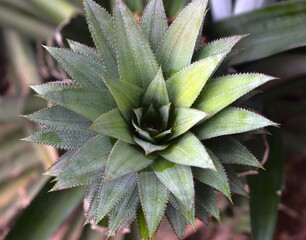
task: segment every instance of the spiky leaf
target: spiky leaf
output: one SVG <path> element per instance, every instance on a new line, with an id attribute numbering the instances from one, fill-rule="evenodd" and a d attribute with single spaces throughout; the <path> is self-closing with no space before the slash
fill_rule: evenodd
<path id="1" fill-rule="evenodd" d="M 127 221 L 128 222 L 132 221 L 136 216 L 136 209 L 137 205 L 139 202 L 139 197 L 136 186 L 133 191 L 129 191 L 125 197 L 115 206 L 113 210 L 111 210 L 110 215 L 108 229 L 108 234 L 111 235 L 116 231 L 120 232 L 120 231 Z"/>
<path id="2" fill-rule="evenodd" d="M 50 47 L 46 47 L 50 54 L 62 65 L 65 70 L 71 77 L 73 79 L 81 86 L 85 88 L 95 89 L 96 88 L 101 89 L 105 88 L 105 84 L 101 79 L 101 77 L 107 75 L 104 66 L 95 58 L 88 55 L 83 54 L 79 52 L 74 52 L 68 49 Z"/>
<path id="3" fill-rule="evenodd" d="M 159 179 L 176 198 L 179 202 L 182 205 L 183 209 L 182 213 L 191 224 L 194 220 L 194 191 L 193 178 L 192 173 L 190 168 L 191 167 L 173 163 L 165 160 L 165 159 L 154 160 L 153 167 L 155 173 Z"/>
<path id="4" fill-rule="evenodd" d="M 183 239 L 183 236 L 186 228 L 187 222 L 185 218 L 170 204 L 168 204 L 166 211 L 166 215 L 168 220 L 179 239 Z"/>
<path id="5" fill-rule="evenodd" d="M 230 200 L 231 200 L 231 195 L 230 191 L 229 182 L 225 171 L 218 158 L 210 151 L 209 150 L 209 154 L 213 162 L 216 169 L 210 169 L 194 168 L 193 170 L 193 174 L 196 179 L 203 183 L 212 187 L 221 192 Z"/>
<path id="6" fill-rule="evenodd" d="M 68 131 L 86 131 L 90 125 L 91 123 L 89 120 L 74 112 L 60 106 L 54 106 L 52 107 L 43 109 L 32 114 L 24 116 L 24 117 L 42 125 L 45 125 L 59 130 Z"/>
<path id="7" fill-rule="evenodd" d="M 88 220 L 97 223 L 116 205 L 125 194 L 135 187 L 136 183 L 136 174 L 129 174 L 118 179 L 112 180 L 114 181 L 101 182 L 99 187 L 95 193 L 93 199 L 93 201 L 88 212 Z"/>
<path id="8" fill-rule="evenodd" d="M 85 13 L 88 25 L 94 42 L 96 47 L 98 48 L 99 54 L 109 76 L 117 79 L 119 75 L 117 66 L 115 46 L 115 39 L 113 29 L 112 21 L 112 17 L 102 8 L 98 4 L 92 0 L 85 0 L 84 5 Z"/>
<path id="9" fill-rule="evenodd" d="M 194 63 L 178 72 L 171 77 L 166 83 L 169 95 L 170 100 L 178 107 L 190 107 L 196 99 L 200 93 L 205 84 L 211 75 L 215 70 L 225 55 L 223 54 L 216 55 L 210 56 L 200 61 Z"/>
<path id="10" fill-rule="evenodd" d="M 215 168 L 213 163 L 205 148 L 202 144 L 191 132 L 186 133 L 178 140 L 174 142 L 165 150 L 157 153 L 166 159 L 172 162 L 189 166 L 193 166 L 203 168 L 209 168 L 213 169 Z"/>
<path id="11" fill-rule="evenodd" d="M 162 0 L 151 0 L 146 7 L 143 13 L 142 19 L 141 20 L 141 24 L 151 45 L 152 49 L 153 49 L 155 53 L 161 42 L 168 27 L 167 24 L 167 20 Z"/>
<path id="12" fill-rule="evenodd" d="M 109 136 L 113 137 L 132 144 L 134 143 L 134 141 L 131 135 L 131 131 L 129 126 L 121 114 L 118 108 L 115 109 L 110 111 L 103 114 L 96 120 L 94 122 L 90 127 L 90 129 L 96 132 L 102 133 Z"/>
<path id="13" fill-rule="evenodd" d="M 120 75 L 124 80 L 137 86 L 146 88 L 150 83 L 156 74 L 158 70 L 158 66 L 155 59 L 154 55 L 149 45 L 145 35 L 134 18 L 132 14 L 128 9 L 121 1 L 122 0 L 117 0 L 114 9 L 114 22 L 116 45 L 118 60 L 119 69 Z"/>
<path id="14" fill-rule="evenodd" d="M 191 61 L 197 38 L 205 13 L 205 9 L 207 4 L 207 0 L 193 0 L 187 7 L 183 9 L 174 22 L 170 27 L 166 33 L 162 41 L 160 46 L 157 51 L 157 57 L 158 61 L 167 77 L 172 75 L 188 65 Z"/>
<path id="15" fill-rule="evenodd" d="M 148 228 L 150 237 L 154 234 L 160 222 L 165 210 L 168 199 L 168 191 L 166 187 L 162 184 L 153 171 L 145 171 L 138 174 L 138 183 L 141 202 Z"/>
<path id="16" fill-rule="evenodd" d="M 79 52 L 89 56 L 98 60 L 99 62 L 99 56 L 96 50 L 88 46 L 78 42 L 71 40 L 67 40 L 70 48 L 75 52 Z"/>
<path id="17" fill-rule="evenodd" d="M 234 75 L 230 75 L 214 79 L 207 84 L 197 99 L 195 104 L 195 108 L 205 112 L 212 116 L 242 96 L 259 86 L 275 78 L 261 74 L 236 74 Z"/>
<path id="18" fill-rule="evenodd" d="M 277 124 L 253 112 L 243 109 L 231 107 L 228 107 L 214 116 L 214 118 L 212 118 L 199 125 L 194 131 L 197 136 L 202 140 L 225 135 L 235 134 L 254 130 L 269 126 L 276 126 Z"/>
<path id="19" fill-rule="evenodd" d="M 147 157 L 137 149 L 133 146 L 122 141 L 118 140 L 114 146 L 107 162 L 105 173 L 105 180 L 109 181 L 127 174 L 132 172 L 136 172 L 142 170 L 153 162 L 154 156 L 150 157 L 151 158 Z"/>
<path id="20" fill-rule="evenodd" d="M 41 96 L 46 99 L 52 102 L 60 105 L 64 107 L 80 114 L 90 120 L 95 120 L 99 115 L 112 109 L 116 107 L 115 102 L 113 98 L 110 93 L 106 90 L 94 90 L 84 89 L 73 87 L 69 88 L 66 88 L 59 91 L 53 91 L 42 94 Z M 77 102 L 79 104 L 74 104 Z"/>
<path id="21" fill-rule="evenodd" d="M 72 149 L 76 149 L 80 147 L 95 135 L 92 133 L 69 132 L 60 132 L 55 130 L 49 129 L 44 129 L 35 133 L 28 137 L 23 139 L 23 140 L 46 145 L 55 146 L 55 147 L 69 150 Z"/>
<path id="22" fill-rule="evenodd" d="M 249 150 L 238 141 L 236 139 L 229 137 L 224 137 L 221 139 L 213 139 L 215 140 L 209 142 L 208 145 L 210 149 L 214 152 L 223 164 L 237 164 L 249 166 L 259 168 L 263 168 L 259 161 L 256 158 Z"/>
<path id="23" fill-rule="evenodd" d="M 153 104 L 156 106 L 163 106 L 168 104 L 169 103 L 169 99 L 165 81 L 162 72 L 160 68 L 158 72 L 148 87 L 143 97 L 142 103 L 148 105 Z"/>

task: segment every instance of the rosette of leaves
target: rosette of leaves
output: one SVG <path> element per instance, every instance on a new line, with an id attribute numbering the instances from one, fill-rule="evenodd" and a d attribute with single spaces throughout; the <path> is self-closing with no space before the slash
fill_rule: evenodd
<path id="1" fill-rule="evenodd" d="M 215 190 L 222 193 L 231 201 L 231 193 L 245 194 L 234 171 L 233 165 L 240 164 L 250 168 L 258 168 L 262 167 L 253 155 L 239 142 L 230 135 L 251 131 L 276 124 L 252 111 L 232 106 L 236 100 L 255 88 L 274 78 L 260 74 L 237 74 L 214 78 L 212 76 L 222 62 L 242 36 L 233 36 L 215 41 L 200 48 L 199 44 L 207 0 L 195 0 L 183 9 L 174 22 L 168 28 L 162 0 L 151 0 L 147 6 L 139 24 L 122 1 L 116 0 L 112 16 L 92 0 L 85 0 L 84 5 L 87 20 L 96 49 L 91 48 L 73 41 L 69 41 L 70 49 L 45 47 L 62 66 L 72 79 L 33 86 L 34 90 L 43 98 L 54 104 L 50 107 L 25 117 L 42 125 L 42 129 L 25 140 L 51 145 L 68 151 L 46 171 L 48 175 L 55 176 L 56 182 L 53 191 L 84 185 L 89 186 L 84 201 L 84 206 L 87 222 L 97 224 L 106 217 L 110 235 L 121 231 L 136 218 L 143 239 L 153 237 L 163 216 L 167 217 L 178 237 L 182 237 L 186 224 L 194 224 L 195 216 L 204 221 L 210 215 L 219 220 L 219 213 L 215 197 Z"/>

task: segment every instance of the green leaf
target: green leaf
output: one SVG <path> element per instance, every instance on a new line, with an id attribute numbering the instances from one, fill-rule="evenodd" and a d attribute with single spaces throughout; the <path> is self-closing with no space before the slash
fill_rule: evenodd
<path id="1" fill-rule="evenodd" d="M 172 18 L 177 15 L 182 8 L 187 4 L 188 0 L 176 0 L 174 3 L 173 0 L 163 0 L 165 7 L 166 12 L 168 17 Z"/>
<path id="2" fill-rule="evenodd" d="M 204 184 L 198 184 L 196 188 L 196 203 L 200 205 L 202 207 L 210 214 L 220 222 L 220 214 L 218 208 L 214 191 L 212 188 Z"/>
<path id="3" fill-rule="evenodd" d="M 158 66 L 153 53 L 151 49 L 144 33 L 134 18 L 132 14 L 128 9 L 121 1 L 122 0 L 117 0 L 114 9 L 114 21 L 115 31 L 116 45 L 118 60 L 119 70 L 121 78 L 128 82 L 138 86 L 146 89 L 158 71 Z"/>
<path id="4" fill-rule="evenodd" d="M 85 117 L 93 121 L 103 113 L 108 111 L 116 107 L 116 103 L 110 93 L 106 90 L 94 90 L 84 89 L 73 87 L 65 88 L 59 91 L 53 91 L 45 93 L 41 96 L 46 99 L 52 102 L 62 106 L 80 114 Z"/>
<path id="5" fill-rule="evenodd" d="M 44 175 L 57 176 L 62 172 L 65 167 L 66 166 L 68 165 L 71 159 L 71 158 L 75 152 L 76 151 L 69 151 L 64 154 L 55 162 L 51 165 Z"/>
<path id="6" fill-rule="evenodd" d="M 180 70 L 190 64 L 195 46 L 197 38 L 205 13 L 205 9 L 207 4 L 207 0 L 194 0 L 185 8 L 181 12 L 176 19 L 172 24 L 166 33 L 157 51 L 157 57 L 159 64 L 163 67 L 163 71 L 166 75 L 168 77 L 172 75 Z"/>
<path id="7" fill-rule="evenodd" d="M 197 61 L 208 57 L 213 55 L 222 54 L 222 53 L 226 55 L 226 54 L 230 53 L 230 52 L 235 45 L 243 38 L 246 36 L 244 35 L 237 35 L 235 36 L 227 37 L 216 40 L 207 44 L 201 49 L 196 52 L 193 57 L 194 61 Z"/>
<path id="8" fill-rule="evenodd" d="M 228 166 L 225 167 L 227 173 L 230 185 L 231 192 L 234 194 L 237 194 L 246 197 L 248 197 L 248 194 L 244 188 L 244 187 L 241 182 L 237 175 L 232 167 Z"/>
<path id="9" fill-rule="evenodd" d="M 259 168 L 263 168 L 259 161 L 257 160 L 253 154 L 251 154 L 249 150 L 238 141 L 236 139 L 229 137 L 224 137 L 221 139 L 214 139 L 208 143 L 207 144 L 210 149 L 216 154 L 220 161 L 224 164 L 237 164 L 249 166 Z"/>
<path id="10" fill-rule="evenodd" d="M 171 138 L 174 138 L 186 132 L 195 125 L 205 118 L 207 115 L 206 113 L 195 109 L 187 108 L 175 108 L 174 113 L 174 120 L 172 124 L 172 130 L 173 136 L 172 134 Z"/>
<path id="11" fill-rule="evenodd" d="M 68 163 L 60 173 L 57 177 L 57 182 L 55 185 L 53 190 L 57 190 L 75 186 L 76 185 L 81 185 L 86 184 L 100 178 L 102 174 L 104 168 L 107 162 L 108 157 L 112 149 L 113 145 L 112 145 L 109 137 L 104 135 L 100 134 L 90 140 L 86 143 L 74 153 Z"/>
<path id="12" fill-rule="evenodd" d="M 173 102 L 176 107 L 190 107 L 194 102 L 200 93 L 207 81 L 223 59 L 225 55 L 223 53 L 218 55 L 214 55 L 194 63 L 178 72 L 169 79 L 166 83 L 169 95 L 170 101 Z"/>
<path id="13" fill-rule="evenodd" d="M 89 222 L 98 223 L 102 218 L 106 216 L 106 215 L 121 199 L 128 192 L 135 187 L 136 183 L 136 174 L 129 174 L 114 180 L 113 181 L 101 182 L 97 190 L 94 194 L 93 200 L 90 206 L 87 217 Z"/>
<path id="14" fill-rule="evenodd" d="M 131 10 L 132 12 L 136 12 L 141 13 L 143 10 L 143 1 L 141 0 L 124 0 L 124 1 Z"/>
<path id="15" fill-rule="evenodd" d="M 71 40 L 67 40 L 70 48 L 75 52 L 79 52 L 89 56 L 100 61 L 99 58 L 99 56 L 96 50 L 91 47 L 85 45 L 81 43 Z"/>
<path id="16" fill-rule="evenodd" d="M 134 85 L 124 81 L 118 80 L 107 80 L 105 79 L 107 86 L 108 87 L 116 102 L 120 111 L 126 120 L 129 122 L 133 114 L 132 109 L 139 107 L 140 103 L 143 93 L 142 89 Z"/>
<path id="17" fill-rule="evenodd" d="M 209 217 L 207 211 L 201 206 L 199 204 L 195 204 L 195 211 L 196 217 L 204 223 L 210 222 L 209 221 L 209 219 L 208 221 Z"/>
<path id="18" fill-rule="evenodd" d="M 75 81 L 54 81 L 56 82 L 51 82 L 43 84 L 38 85 L 34 85 L 30 86 L 35 92 L 41 95 L 51 92 L 56 91 L 61 91 L 65 89 L 79 88 Z"/>
<path id="19" fill-rule="evenodd" d="M 93 89 L 99 88 L 97 89 L 104 89 L 105 85 L 101 78 L 101 77 L 106 75 L 105 69 L 103 65 L 97 59 L 79 52 L 74 52 L 68 49 L 51 47 L 45 47 L 48 51 L 61 65 L 74 81 L 75 80 L 81 87 Z"/>
<path id="20" fill-rule="evenodd" d="M 20 216 L 14 224 L 5 238 L 9 240 L 24 239 L 39 240 L 44 239 L 48 239 L 54 232 L 62 223 L 73 211 L 79 205 L 84 194 L 84 188 L 77 188 L 65 191 L 48 193 L 48 191 L 51 187 L 52 183 L 47 183 L 40 191 L 28 207 L 24 209 Z M 45 207 L 48 206 L 48 209 Z"/>
<path id="21" fill-rule="evenodd" d="M 177 164 L 167 161 L 161 158 L 155 161 L 152 165 L 156 175 L 159 179 L 175 197 L 179 202 L 183 208 L 182 213 L 185 216 L 189 223 L 193 224 L 194 220 L 194 189 L 192 172 L 190 167 L 188 166 Z"/>
<path id="22" fill-rule="evenodd" d="M 213 118 L 209 119 L 195 128 L 194 132 L 201 140 L 215 137 L 220 136 L 240 133 L 254 130 L 262 128 L 269 126 L 277 126 L 277 124 L 253 112 L 243 109 L 231 107 L 228 107 L 214 116 Z"/>
<path id="23" fill-rule="evenodd" d="M 134 144 L 134 141 L 131 135 L 131 132 L 129 126 L 126 122 L 124 118 L 122 116 L 118 108 L 115 109 L 110 111 L 103 114 L 97 119 L 96 119 L 90 127 L 90 130 L 101 133 L 119 139 L 128 143 Z"/>
<path id="24" fill-rule="evenodd" d="M 280 196 L 278 193 L 282 187 L 282 179 L 283 173 L 282 169 L 283 161 L 282 142 L 281 141 L 280 132 L 275 129 L 270 132 L 274 135 L 268 137 L 268 141 L 270 148 L 269 156 L 265 167 L 267 171 L 260 170 L 258 175 L 248 176 L 248 181 L 250 189 L 250 201 L 251 223 L 253 236 L 254 240 L 267 240 L 273 238 L 274 231 L 278 212 L 278 208 L 280 200 Z"/>
<path id="25" fill-rule="evenodd" d="M 149 232 L 145 218 L 144 214 L 141 208 L 138 208 L 137 213 L 137 223 L 141 239 L 144 240 L 148 240 L 149 236 Z"/>
<path id="26" fill-rule="evenodd" d="M 126 224 L 127 223 L 131 222 L 132 220 L 136 218 L 136 208 L 139 202 L 139 197 L 136 186 L 133 191 L 129 191 L 125 197 L 111 210 L 110 215 L 108 229 L 108 234 L 109 236 L 115 233 L 115 231 L 117 232 L 121 232 Z"/>
<path id="27" fill-rule="evenodd" d="M 148 142 L 134 136 L 134 141 L 145 151 L 145 155 L 148 155 L 154 152 L 159 151 L 166 149 L 169 145 L 170 144 L 163 144 L 159 145 Z"/>
<path id="28" fill-rule="evenodd" d="M 143 97 L 142 103 L 145 104 L 149 105 L 152 104 L 155 106 L 163 106 L 168 104 L 169 103 L 169 99 L 165 81 L 163 77 L 163 75 L 161 69 L 159 69 L 159 70 L 155 77 L 150 84 Z"/>
<path id="29" fill-rule="evenodd" d="M 183 236 L 186 228 L 187 222 L 185 218 L 170 204 L 168 204 L 166 211 L 166 215 L 168 220 L 179 239 L 183 239 Z"/>
<path id="30" fill-rule="evenodd" d="M 261 74 L 236 74 L 234 75 L 230 75 L 214 79 L 207 84 L 197 99 L 195 104 L 195 108 L 208 113 L 210 117 L 232 103 L 239 98 L 257 87 L 271 80 L 276 78 L 268 76 Z"/>
<path id="31" fill-rule="evenodd" d="M 306 22 L 305 21 L 304 15 L 306 8 L 306 1 L 287 1 L 285 2 L 277 3 L 243 14 L 242 14 L 216 22 L 210 25 L 207 32 L 210 37 L 217 38 L 230 35 L 250 33 L 249 37 L 239 43 L 239 47 L 246 49 L 235 59 L 234 63 L 242 63 L 251 61 L 265 57 L 290 49 L 302 46 L 304 46 L 306 34 L 304 26 Z"/>
<path id="32" fill-rule="evenodd" d="M 224 169 L 218 158 L 210 151 L 209 150 L 209 154 L 216 168 L 215 170 L 211 169 L 193 168 L 193 175 L 196 179 L 205 184 L 214 188 L 222 193 L 231 201 L 231 195 L 228 178 Z"/>
<path id="33" fill-rule="evenodd" d="M 24 116 L 24 117 L 37 123 L 42 125 L 46 125 L 53 128 L 64 131 L 86 131 L 90 125 L 91 123 L 89 120 L 74 112 L 64 108 L 60 106 L 51 106 L 53 107 L 43 109 L 36 112 L 32 114 Z"/>
<path id="34" fill-rule="evenodd" d="M 109 181 L 127 174 L 130 173 L 139 171 L 150 165 L 153 161 L 154 157 L 147 157 L 133 146 L 122 141 L 118 140 L 114 146 L 108 159 L 106 168 L 105 173 L 105 180 Z"/>
<path id="35" fill-rule="evenodd" d="M 47 129 L 43 129 L 39 131 L 26 138 L 22 139 L 23 140 L 33 142 L 35 143 L 48 145 L 67 150 L 76 149 L 80 147 L 95 135 L 93 133 L 67 132 L 60 132 L 55 130 Z"/>
<path id="36" fill-rule="evenodd" d="M 101 59 L 106 69 L 109 76 L 113 78 L 118 78 L 119 75 L 118 72 L 116 56 L 115 45 L 115 38 L 113 28 L 113 20 L 111 16 L 102 8 L 98 4 L 92 0 L 85 0 L 84 5 L 85 13 L 87 21 L 94 43 L 98 50 Z"/>
<path id="37" fill-rule="evenodd" d="M 154 234 L 160 222 L 165 210 L 168 199 L 168 192 L 167 188 L 163 185 L 157 177 L 155 173 L 151 171 L 146 171 L 138 173 L 138 185 L 141 202 L 142 208 L 144 213 L 148 228 L 150 238 Z"/>
<path id="38" fill-rule="evenodd" d="M 176 141 L 171 144 L 167 149 L 158 153 L 160 155 L 169 161 L 180 164 L 185 165 L 198 167 L 203 168 L 208 168 L 215 169 L 213 162 L 207 152 L 205 148 L 199 140 L 191 133 L 187 132 L 180 138 Z"/>
<path id="39" fill-rule="evenodd" d="M 144 11 L 142 16 L 141 23 L 143 29 L 146 34 L 149 41 L 154 52 L 157 50 L 161 42 L 168 27 L 167 22 L 165 11 L 162 0 L 151 0 L 146 7 Z"/>

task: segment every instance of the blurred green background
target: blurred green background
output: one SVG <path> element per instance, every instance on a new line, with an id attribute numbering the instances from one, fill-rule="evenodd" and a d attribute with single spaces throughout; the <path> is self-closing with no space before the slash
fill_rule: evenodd
<path id="1" fill-rule="evenodd" d="M 281 124 L 281 128 L 268 133 L 259 133 L 255 139 L 244 139 L 251 150 L 261 160 L 265 162 L 266 171 L 242 173 L 240 178 L 249 185 L 250 199 L 236 197 L 235 202 L 237 206 L 233 206 L 220 196 L 218 200 L 222 211 L 222 226 L 214 222 L 207 224 L 197 223 L 197 232 L 187 228 L 186 239 L 251 239 L 251 234 L 255 240 L 284 239 L 306 239 L 306 191 L 306 47 L 306 1 L 246 0 L 210 0 L 206 24 L 203 30 L 202 44 L 221 37 L 239 34 L 249 34 L 226 60 L 217 74 L 241 72 L 260 72 L 281 78 L 246 96 L 247 104 L 242 107 L 250 106 Z M 47 106 L 46 102 L 35 96 L 29 86 L 67 78 L 64 72 L 44 50 L 42 45 L 67 46 L 66 38 L 92 45 L 83 14 L 81 0 L 0 0 L 0 239 L 41 239 L 103 239 L 104 226 L 83 226 L 82 204 L 81 200 L 84 192 L 82 188 L 53 193 L 47 193 L 53 184 L 48 183 L 50 179 L 42 174 L 62 154 L 53 148 L 19 141 L 37 129 L 35 125 L 19 116 L 30 113 Z M 170 24 L 178 13 L 189 1 L 186 0 L 163 0 Z M 148 0 L 125 0 L 138 19 Z M 164 221 L 155 239 L 175 239 L 168 222 Z M 115 239 L 137 239 L 132 230 L 138 226 L 132 226 L 130 233 L 115 237 Z M 102 6 L 111 11 L 112 1 L 97 0 Z"/>

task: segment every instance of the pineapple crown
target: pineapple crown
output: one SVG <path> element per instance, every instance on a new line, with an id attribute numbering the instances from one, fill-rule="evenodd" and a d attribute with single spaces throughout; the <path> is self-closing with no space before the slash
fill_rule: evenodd
<path id="1" fill-rule="evenodd" d="M 274 78 L 260 74 L 238 74 L 212 78 L 216 70 L 234 46 L 244 36 L 234 36 L 214 41 L 201 48 L 200 41 L 207 0 L 194 0 L 182 10 L 173 23 L 168 27 L 162 0 L 151 0 L 143 13 L 140 24 L 134 18 L 132 14 L 121 0 L 116 0 L 112 16 L 92 0 L 85 0 L 84 5 L 87 21 L 96 49 L 84 45 L 73 41 L 69 41 L 70 49 L 46 47 L 53 57 L 58 61 L 73 80 L 54 82 L 31 87 L 42 97 L 54 105 L 25 117 L 42 125 L 42 129 L 24 140 L 51 145 L 68 151 L 46 171 L 57 179 L 53 190 L 59 190 L 87 184 L 87 191 L 84 201 L 85 216 L 88 222 L 97 224 L 103 219 L 108 218 L 108 235 L 123 231 L 136 217 L 143 240 L 154 235 L 163 216 L 167 217 L 178 237 L 182 237 L 187 223 L 194 225 L 195 216 L 205 222 L 209 215 L 220 219 L 214 191 L 222 192 L 231 202 L 231 193 L 246 194 L 241 185 L 234 170 L 234 165 L 241 164 L 251 168 L 262 168 L 261 164 L 242 144 L 230 135 L 251 131 L 276 124 L 252 111 L 232 106 L 236 100 L 255 88 Z"/>

